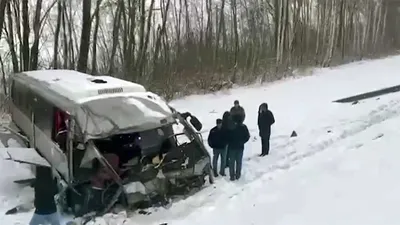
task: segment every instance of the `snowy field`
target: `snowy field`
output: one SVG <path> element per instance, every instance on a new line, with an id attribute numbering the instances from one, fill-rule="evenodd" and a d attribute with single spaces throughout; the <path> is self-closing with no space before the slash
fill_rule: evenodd
<path id="1" fill-rule="evenodd" d="M 150 215 L 141 215 L 137 213 L 116 215 L 107 215 L 92 224 L 128 225 L 198 225 L 220 224 L 239 225 L 371 225 L 400 225 L 400 215 L 396 206 L 400 203 L 400 181 L 395 181 L 400 168 L 398 147 L 400 143 L 400 92 L 360 101 L 357 105 L 332 103 L 336 99 L 400 84 L 400 56 L 380 60 L 360 62 L 330 69 L 317 69 L 314 76 L 278 82 L 273 84 L 234 89 L 228 92 L 201 96 L 192 96 L 175 101 L 171 104 L 181 111 L 188 110 L 197 116 L 204 124 L 203 138 L 207 138 L 208 131 L 222 115 L 224 111 L 229 109 L 235 99 L 239 100 L 246 111 L 246 121 L 252 136 L 245 149 L 243 171 L 241 180 L 233 182 L 228 181 L 228 177 L 218 178 L 215 184 L 207 187 L 195 195 L 173 203 L 169 208 L 154 208 L 149 210 Z M 27 224 L 33 212 L 19 214 L 5 217 L 4 212 L 18 203 L 32 198 L 31 188 L 22 188 L 11 182 L 17 178 L 29 177 L 29 171 L 21 165 L 2 161 L 0 165 L 0 219 L 6 224 Z M 260 142 L 257 127 L 257 108 L 263 102 L 267 102 L 275 115 L 276 123 L 273 127 L 271 142 L 271 154 L 263 158 L 256 157 L 260 152 Z M 297 138 L 288 138 L 293 130 L 299 134 Z M 13 140 L 9 140 L 8 145 L 14 145 Z"/>

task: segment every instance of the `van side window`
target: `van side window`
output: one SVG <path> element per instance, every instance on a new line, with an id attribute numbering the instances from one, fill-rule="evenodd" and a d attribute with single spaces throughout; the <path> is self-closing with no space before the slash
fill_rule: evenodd
<path id="1" fill-rule="evenodd" d="M 21 107 L 22 112 L 30 118 L 31 117 L 31 113 L 29 109 L 30 105 L 30 101 L 29 100 L 30 96 L 30 92 L 25 86 L 21 85 L 20 86 L 20 96 L 21 104 L 20 109 Z"/>
<path id="2" fill-rule="evenodd" d="M 32 98 L 31 91 L 25 86 L 18 82 L 14 81 L 13 80 L 12 87 L 12 97 L 14 105 L 20 109 L 26 116 L 30 117 L 31 115 L 31 109 L 32 101 L 31 103 Z"/>
<path id="3" fill-rule="evenodd" d="M 21 95 L 19 91 L 20 91 L 18 82 L 13 81 L 12 88 L 12 93 L 13 103 L 18 107 L 20 107 L 21 103 L 20 98 Z"/>
<path id="4" fill-rule="evenodd" d="M 53 108 L 51 104 L 50 104 L 45 100 L 39 96 L 36 95 L 35 98 L 36 100 L 34 104 L 35 124 L 38 128 L 42 130 L 44 133 L 50 137 L 52 136 L 53 110 Z"/>

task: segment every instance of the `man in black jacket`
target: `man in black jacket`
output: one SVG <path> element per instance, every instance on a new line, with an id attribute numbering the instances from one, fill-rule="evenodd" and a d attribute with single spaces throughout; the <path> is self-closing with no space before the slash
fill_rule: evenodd
<path id="1" fill-rule="evenodd" d="M 235 123 L 233 120 L 231 115 L 229 111 L 225 111 L 222 118 L 222 129 L 225 137 L 228 137 L 231 130 L 234 129 L 235 125 Z M 225 166 L 225 168 L 229 167 L 229 153 L 228 151 L 227 154 Z M 229 149 L 227 150 L 229 151 Z"/>
<path id="2" fill-rule="evenodd" d="M 247 143 L 250 138 L 250 135 L 247 126 L 243 124 L 236 124 L 234 128 L 230 131 L 229 135 L 227 138 L 229 157 L 229 164 L 230 180 L 233 181 L 240 178 L 241 176 L 242 163 L 244 148 L 244 144 Z"/>
<path id="3" fill-rule="evenodd" d="M 275 122 L 274 116 L 272 112 L 268 109 L 268 104 L 266 103 L 262 103 L 259 108 L 258 117 L 258 122 L 259 134 L 261 138 L 262 152 L 259 156 L 264 156 L 269 154 L 270 145 L 271 127 Z"/>
<path id="4" fill-rule="evenodd" d="M 222 176 L 225 176 L 225 174 L 227 151 L 226 136 L 224 131 L 222 128 L 222 120 L 217 118 L 216 122 L 216 126 L 213 128 L 211 130 L 208 137 L 208 142 L 209 146 L 213 149 L 213 160 L 212 164 L 215 178 L 216 177 L 218 177 L 217 166 L 218 168 L 218 159 L 220 155 L 221 157 L 220 172 L 218 173 Z"/>
<path id="5" fill-rule="evenodd" d="M 243 107 L 241 106 L 240 105 L 238 100 L 235 100 L 234 102 L 234 106 L 230 109 L 230 113 L 234 122 L 240 124 L 242 124 L 244 122 L 245 118 L 245 111 Z"/>
<path id="6" fill-rule="evenodd" d="M 34 204 L 36 209 L 32 218 L 29 225 L 39 225 L 43 224 L 60 225 L 60 219 L 58 214 L 56 205 L 54 197 L 58 191 L 56 182 L 53 176 L 51 168 L 38 166 L 36 168 L 36 178 L 33 185 L 34 189 L 34 197 L 35 195 Z"/>

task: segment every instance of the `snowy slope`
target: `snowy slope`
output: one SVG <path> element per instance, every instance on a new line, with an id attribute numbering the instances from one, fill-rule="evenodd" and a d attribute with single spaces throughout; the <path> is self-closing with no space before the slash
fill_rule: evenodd
<path id="1" fill-rule="evenodd" d="M 126 215 L 106 216 L 101 220 L 110 220 L 109 224 L 138 224 L 145 225 L 166 223 L 170 225 L 201 224 L 260 225 L 289 225 L 338 224 L 343 225 L 400 224 L 400 218 L 397 214 L 396 203 L 400 203 L 400 182 L 396 181 L 397 172 L 400 168 L 397 147 L 400 143 L 399 135 L 400 117 L 400 92 L 362 101 L 357 105 L 332 103 L 336 99 L 381 88 L 400 84 L 400 56 L 385 59 L 358 63 L 330 69 L 321 69 L 313 76 L 266 85 L 240 88 L 223 93 L 189 97 L 175 101 L 171 104 L 182 111 L 188 110 L 195 114 L 204 124 L 204 131 L 209 130 L 224 111 L 229 109 L 235 99 L 239 100 L 246 110 L 246 122 L 252 134 L 251 140 L 246 146 L 242 179 L 233 183 L 224 178 L 218 178 L 215 185 L 207 187 L 195 195 L 173 203 L 168 209 L 158 208 L 150 210 L 151 215 L 141 215 L 134 213 L 127 215 L 130 219 L 124 222 Z M 29 197 L 29 187 L 19 191 L 18 186 L 9 183 L 24 169 L 1 162 L 0 167 L 3 173 L 10 174 L 1 178 L 0 195 L 4 202 L 0 207 L 0 218 L 8 224 L 27 224 L 32 212 L 13 216 L 5 216 L 1 215 L 10 205 Z M 267 101 L 276 118 L 271 141 L 271 154 L 263 159 L 256 156 L 261 152 L 256 122 L 258 105 Z M 293 139 L 288 138 L 293 129 L 300 135 Z M 202 137 L 206 138 L 208 133 L 204 132 Z M 107 224 L 100 221 L 95 224 Z"/>

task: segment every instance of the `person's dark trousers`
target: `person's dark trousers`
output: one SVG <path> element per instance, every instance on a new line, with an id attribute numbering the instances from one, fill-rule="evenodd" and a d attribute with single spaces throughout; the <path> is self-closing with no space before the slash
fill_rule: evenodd
<path id="1" fill-rule="evenodd" d="M 243 149 L 230 149 L 228 150 L 229 154 L 229 166 L 230 180 L 232 180 L 239 179 L 241 176 L 242 163 L 243 155 Z"/>
<path id="2" fill-rule="evenodd" d="M 264 135 L 262 136 L 261 137 L 261 147 L 262 149 L 261 156 L 264 156 L 269 154 L 270 146 L 270 135 Z"/>
<path id="3" fill-rule="evenodd" d="M 230 155 L 229 150 L 230 152 L 229 148 L 227 148 L 227 152 L 226 159 L 225 168 L 229 168 L 230 162 L 229 164 L 230 159 L 229 161 L 230 158 Z"/>
<path id="4" fill-rule="evenodd" d="M 217 170 L 218 168 L 218 160 L 220 156 L 221 158 L 221 162 L 219 174 L 222 176 L 225 176 L 225 171 L 226 165 L 225 165 L 227 161 L 227 148 L 224 148 L 220 149 L 213 149 L 213 160 L 212 164 L 213 164 L 214 175 L 217 176 L 218 176 Z"/>

